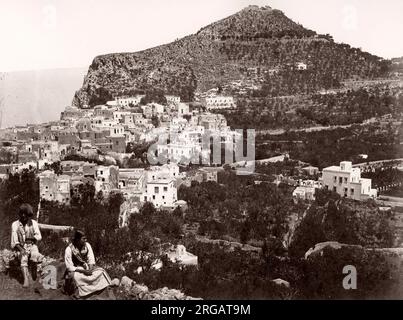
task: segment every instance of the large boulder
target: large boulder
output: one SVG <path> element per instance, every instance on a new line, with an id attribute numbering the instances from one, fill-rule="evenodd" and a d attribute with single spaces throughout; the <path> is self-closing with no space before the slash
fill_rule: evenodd
<path id="1" fill-rule="evenodd" d="M 117 278 L 116 278 L 112 280 L 111 285 L 111 286 L 115 287 L 119 287 L 120 285 L 120 280 Z"/>
<path id="2" fill-rule="evenodd" d="M 184 293 L 179 290 L 175 289 L 170 289 L 165 287 L 150 291 L 146 285 L 137 283 L 125 275 L 120 282 L 120 287 L 124 290 L 120 292 L 123 294 L 123 298 L 127 298 L 137 300 L 202 300 L 200 299 L 186 296 Z"/>
<path id="3" fill-rule="evenodd" d="M 164 288 L 157 289 L 150 292 L 143 297 L 144 300 L 202 300 L 199 298 L 195 298 L 187 296 L 182 292 L 180 290 L 174 289 L 170 289 L 166 287 L 162 287 Z"/>
<path id="4" fill-rule="evenodd" d="M 359 245 L 346 244 L 333 241 L 327 241 L 329 242 L 324 242 L 316 244 L 316 245 L 308 250 L 305 254 L 305 259 L 308 259 L 318 255 L 323 256 L 324 250 L 328 249 L 332 249 L 339 250 L 344 248 L 349 249 L 354 249 L 370 251 L 383 253 L 387 256 L 399 260 L 403 262 L 403 248 L 365 248 Z"/>
<path id="5" fill-rule="evenodd" d="M 272 280 L 272 282 L 279 286 L 283 287 L 290 288 L 290 284 L 289 282 L 279 278 Z"/>
<path id="6" fill-rule="evenodd" d="M 131 289 L 130 290 L 130 294 L 134 299 L 143 300 L 145 295 L 149 292 L 149 290 L 147 286 L 145 285 L 134 283 Z"/>
<path id="7" fill-rule="evenodd" d="M 126 290 L 130 290 L 134 284 L 135 282 L 133 280 L 126 276 L 123 276 L 120 282 L 120 285 Z"/>

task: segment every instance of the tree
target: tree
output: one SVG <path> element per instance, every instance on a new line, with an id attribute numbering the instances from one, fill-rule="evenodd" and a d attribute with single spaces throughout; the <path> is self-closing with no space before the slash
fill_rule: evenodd
<path id="1" fill-rule="evenodd" d="M 324 205 L 319 205 L 317 202 L 312 205 L 296 229 L 290 247 L 290 255 L 297 257 L 302 257 L 308 249 L 320 242 L 335 241 L 342 243 L 372 247 L 391 247 L 393 244 L 394 232 L 391 220 L 393 217 L 386 213 L 381 212 L 378 208 L 376 204 L 370 201 L 366 202 L 357 203 L 350 199 L 343 198 L 339 200 L 331 200 Z"/>
<path id="2" fill-rule="evenodd" d="M 1 148 L 0 151 L 0 164 L 9 164 L 13 163 L 16 159 L 15 155 L 11 152 L 5 149 Z"/>
<path id="3" fill-rule="evenodd" d="M 59 175 L 63 174 L 63 172 L 60 161 L 55 161 L 57 162 L 52 162 L 51 164 L 45 163 L 44 169 L 46 170 L 50 170 L 54 171 L 55 174 Z"/>
<path id="4" fill-rule="evenodd" d="M 2 222 L 2 227 L 0 227 L 0 244 L 4 247 L 9 247 L 11 224 L 11 222 L 17 219 L 19 206 L 24 203 L 29 203 L 33 208 L 35 214 L 39 203 L 39 180 L 37 178 L 34 170 L 23 169 L 23 171 L 12 174 L 10 174 L 7 180 L 0 184 L 0 218 Z"/>
<path id="5" fill-rule="evenodd" d="M 302 298 L 313 299 L 373 299 L 377 297 L 384 297 L 392 291 L 391 288 L 394 282 L 398 282 L 396 275 L 392 273 L 391 267 L 383 253 L 362 249 L 350 247 L 338 249 L 325 248 L 321 254 L 310 257 L 305 263 L 303 268 L 305 277 L 301 277 L 298 286 L 300 290 Z M 357 272 L 358 285 L 356 290 L 345 290 L 342 285 L 343 280 L 346 276 L 342 271 L 346 265 L 354 266 Z"/>
<path id="6" fill-rule="evenodd" d="M 152 89 L 154 90 L 150 90 L 146 91 L 145 96 L 141 99 L 140 104 L 141 105 L 145 105 L 152 102 L 165 105 L 167 104 L 167 101 L 163 90 L 157 89 Z"/>
<path id="7" fill-rule="evenodd" d="M 160 125 L 160 121 L 158 117 L 158 116 L 153 115 L 151 119 L 152 123 L 154 126 L 154 127 L 158 128 Z"/>

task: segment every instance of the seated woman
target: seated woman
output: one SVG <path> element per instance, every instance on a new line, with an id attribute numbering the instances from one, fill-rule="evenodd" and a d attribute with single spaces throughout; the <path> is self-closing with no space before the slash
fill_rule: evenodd
<path id="1" fill-rule="evenodd" d="M 84 232 L 76 230 L 73 237 L 72 241 L 66 249 L 65 251 L 66 277 L 67 287 L 71 287 L 67 291 L 76 295 L 78 289 L 78 296 L 82 298 L 98 292 L 101 292 L 111 284 L 111 279 L 104 269 L 95 266 L 95 257 L 91 246 L 88 242 Z"/>

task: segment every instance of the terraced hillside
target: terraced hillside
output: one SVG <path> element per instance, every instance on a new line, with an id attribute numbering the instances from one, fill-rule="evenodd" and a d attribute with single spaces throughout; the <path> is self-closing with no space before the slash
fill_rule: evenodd
<path id="1" fill-rule="evenodd" d="M 310 93 L 319 89 L 336 88 L 340 86 L 340 82 L 350 78 L 373 79 L 385 75 L 388 70 L 390 62 L 344 44 L 336 44 L 330 35 L 320 35 L 313 31 L 309 30 L 287 18 L 283 12 L 266 7 L 250 6 L 231 16 L 203 28 L 197 33 L 168 44 L 135 53 L 116 53 L 96 57 L 90 67 L 81 89 L 76 92 L 72 104 L 81 107 L 92 106 L 103 103 L 117 95 L 130 94 L 155 88 L 162 89 L 165 93 L 180 95 L 182 100 L 189 101 L 194 99 L 195 95 L 215 87 L 221 87 L 235 95 L 250 94 L 244 90 L 250 90 L 261 96 L 277 96 L 302 93 Z M 297 69 L 298 62 L 306 65 L 306 70 Z M 233 86 L 234 81 L 242 84 L 239 86 Z"/>

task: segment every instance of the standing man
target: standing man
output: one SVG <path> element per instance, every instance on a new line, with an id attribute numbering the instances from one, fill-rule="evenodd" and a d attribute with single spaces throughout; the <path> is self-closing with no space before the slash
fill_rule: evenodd
<path id="1" fill-rule="evenodd" d="M 12 223 L 11 244 L 11 248 L 15 251 L 21 263 L 22 272 L 24 280 L 23 287 L 29 287 L 29 275 L 28 264 L 29 260 L 37 264 L 42 262 L 43 258 L 38 249 L 37 244 L 42 238 L 37 221 L 33 220 L 33 210 L 30 204 L 22 204 L 19 209 L 19 220 Z"/>

